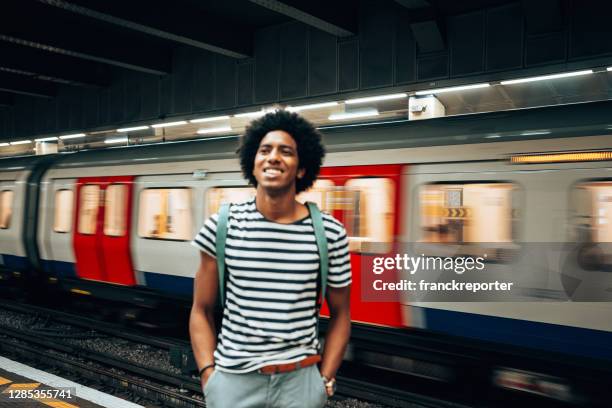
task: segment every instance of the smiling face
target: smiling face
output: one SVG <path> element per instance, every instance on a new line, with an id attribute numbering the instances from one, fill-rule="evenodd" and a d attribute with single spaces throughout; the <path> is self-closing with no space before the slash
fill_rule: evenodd
<path id="1" fill-rule="evenodd" d="M 290 134 L 281 130 L 276 130 L 267 133 L 265 137 L 261 140 L 254 162 L 253 174 L 258 183 L 258 187 L 275 194 L 292 191 L 295 195 L 295 184 L 296 178 L 301 178 L 304 174 L 304 169 L 299 169 L 299 161 L 296 142 Z"/>

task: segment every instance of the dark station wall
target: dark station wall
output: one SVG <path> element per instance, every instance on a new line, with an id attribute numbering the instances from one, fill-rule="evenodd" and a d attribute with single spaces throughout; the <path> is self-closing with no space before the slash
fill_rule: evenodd
<path id="1" fill-rule="evenodd" d="M 123 70 L 116 72 L 110 88 L 92 89 L 62 86 L 56 98 L 50 99 L 16 96 L 11 107 L 0 108 L 0 137 L 4 139 L 110 127 L 168 117 L 227 110 L 254 105 L 325 96 L 319 99 L 334 99 L 337 94 L 354 94 L 367 90 L 398 87 L 408 90 L 425 86 L 466 82 L 482 78 L 504 78 L 503 74 L 512 71 L 513 76 L 539 68 L 544 72 L 553 65 L 555 70 L 605 61 L 612 55 L 612 32 L 608 25 L 609 7 L 605 1 L 574 1 L 520 2 L 445 18 L 438 22 L 439 32 L 424 24 L 415 29 L 408 10 L 393 2 L 361 1 L 358 33 L 355 37 L 340 39 L 297 22 L 288 23 L 259 30 L 254 37 L 254 58 L 239 60 L 187 47 L 177 49 L 173 57 L 172 74 L 157 76 Z M 539 9 L 530 5 L 540 3 Z"/>

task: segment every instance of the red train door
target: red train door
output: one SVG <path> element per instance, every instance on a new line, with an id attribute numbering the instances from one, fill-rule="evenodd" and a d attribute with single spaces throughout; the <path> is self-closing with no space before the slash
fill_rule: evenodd
<path id="1" fill-rule="evenodd" d="M 329 167 L 322 169 L 319 179 L 323 180 L 321 189 L 326 190 L 330 188 L 330 182 L 333 183 L 331 198 L 324 204 L 334 217 L 343 223 L 349 237 L 349 249 L 351 253 L 352 282 L 351 299 L 351 319 L 357 322 L 396 327 L 403 326 L 401 307 L 399 302 L 364 302 L 361 295 L 362 275 L 361 264 L 363 253 L 370 253 L 377 250 L 381 255 L 392 252 L 396 247 L 400 224 L 401 173 L 403 165 L 367 165 L 363 166 Z M 328 310 L 325 304 L 321 314 L 328 315 Z M 375 242 L 376 249 L 371 242 Z"/>
<path id="2" fill-rule="evenodd" d="M 75 253 L 77 274 L 80 278 L 124 285 L 134 285 L 136 282 L 133 270 L 130 252 L 130 236 L 133 181 L 133 176 L 115 176 L 111 177 L 96 177 L 78 178 L 77 183 L 77 197 L 73 246 Z"/>

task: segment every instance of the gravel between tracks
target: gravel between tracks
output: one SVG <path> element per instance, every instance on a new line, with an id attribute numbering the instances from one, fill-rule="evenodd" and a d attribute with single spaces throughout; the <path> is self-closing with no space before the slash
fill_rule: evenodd
<path id="1" fill-rule="evenodd" d="M 64 344 L 76 346 L 89 350 L 100 352 L 133 362 L 139 365 L 154 368 L 175 375 L 181 374 L 180 370 L 171 365 L 169 351 L 119 338 L 108 337 L 102 333 L 98 333 L 94 330 L 88 331 L 76 328 L 77 331 L 87 332 L 93 336 L 97 334 L 101 337 L 95 337 L 83 339 L 70 338 L 69 333 L 75 331 L 75 327 L 57 322 L 49 322 L 39 317 L 11 311 L 0 308 L 0 326 L 23 330 L 31 330 L 40 331 L 41 336 L 45 335 L 44 330 L 49 330 L 56 334 L 66 330 L 67 334 L 65 338 L 53 336 Z M 331 400 L 326 404 L 326 408 L 387 408 L 387 406 L 353 399 Z"/>

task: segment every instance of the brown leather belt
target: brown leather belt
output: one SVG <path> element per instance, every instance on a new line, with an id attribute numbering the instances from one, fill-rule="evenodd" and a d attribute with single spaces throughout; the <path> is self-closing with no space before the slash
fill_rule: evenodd
<path id="1" fill-rule="evenodd" d="M 289 372 L 316 364 L 321 361 L 321 355 L 312 355 L 301 360 L 293 363 L 281 364 L 270 365 L 262 367 L 257 371 L 260 373 L 269 375 Z"/>

